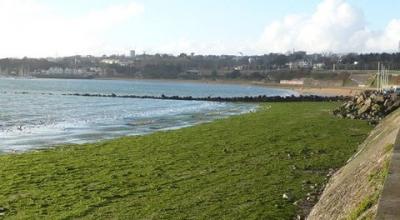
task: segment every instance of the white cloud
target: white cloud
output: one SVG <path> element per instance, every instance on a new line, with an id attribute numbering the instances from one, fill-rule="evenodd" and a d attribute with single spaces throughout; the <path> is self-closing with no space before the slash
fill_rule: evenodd
<path id="1" fill-rule="evenodd" d="M 392 51 L 398 47 L 398 43 L 400 39 L 400 19 L 393 19 L 387 26 L 383 32 L 379 33 L 376 34 L 372 33 L 370 38 L 368 38 L 366 42 L 366 46 L 369 50 L 374 51 Z"/>
<path id="2" fill-rule="evenodd" d="M 181 52 L 195 52 L 199 54 L 237 54 L 240 50 L 246 54 L 262 54 L 272 52 L 285 52 L 293 50 L 303 50 L 309 52 L 337 52 L 341 53 L 352 52 L 357 52 L 361 53 L 370 52 L 392 52 L 397 51 L 398 45 L 400 38 L 400 19 L 394 19 L 382 30 L 370 30 L 363 11 L 351 5 L 345 0 L 323 0 L 311 15 L 297 14 L 288 15 L 281 19 L 271 22 L 266 26 L 262 35 L 258 41 L 238 42 L 233 42 L 229 40 L 212 42 L 208 41 L 196 41 L 186 38 L 179 38 L 171 42 L 163 44 L 154 52 L 164 52 L 178 54 Z"/>
<path id="3" fill-rule="evenodd" d="M 84 54 L 95 54 L 101 52 L 107 40 L 102 36 L 114 27 L 128 20 L 143 11 L 143 6 L 133 2 L 128 4 L 119 5 L 115 5 L 105 8 L 91 11 L 83 15 L 71 18 L 58 14 L 54 9 L 43 4 L 36 0 L 0 0 L 0 57 L 27 56 L 32 56 L 36 57 L 45 56 L 63 55 Z"/>
<path id="4" fill-rule="evenodd" d="M 144 50 L 150 53 L 171 53 L 178 54 L 182 52 L 188 53 L 193 52 L 197 54 L 236 54 L 240 51 L 246 54 L 261 54 L 271 52 L 285 52 L 293 49 L 311 52 L 391 52 L 396 51 L 400 37 L 400 19 L 393 19 L 381 30 L 370 30 L 362 11 L 352 6 L 345 0 L 323 0 L 311 15 L 298 14 L 288 15 L 267 25 L 258 41 L 251 39 L 244 41 L 230 39 L 204 40 L 196 40 L 185 37 L 177 37 L 170 42 L 145 42 L 141 45 L 136 45 L 138 51 Z M 129 28 L 127 21 L 142 13 L 145 7 L 134 2 L 123 4 L 115 4 L 105 8 L 98 9 L 76 16 L 70 17 L 60 14 L 54 9 L 38 0 L 0 0 L 0 57 L 15 57 L 28 56 L 39 57 L 59 55 L 88 54 L 99 55 L 103 53 L 112 53 L 127 50 L 129 42 L 109 42 L 108 36 L 119 26 Z M 124 44 L 124 48 L 117 47 Z"/>
<path id="5" fill-rule="evenodd" d="M 267 25 L 261 38 L 255 47 L 258 52 L 285 52 L 293 49 L 311 52 L 324 52 L 328 51 L 337 52 L 381 52 L 383 51 L 392 52 L 397 50 L 397 46 L 400 39 L 400 20 L 394 19 L 389 23 L 384 31 L 372 31 L 368 29 L 364 15 L 362 11 L 354 7 L 344 0 L 324 0 L 318 6 L 313 14 L 309 16 L 303 15 L 289 15 L 282 19 L 274 22 Z"/>

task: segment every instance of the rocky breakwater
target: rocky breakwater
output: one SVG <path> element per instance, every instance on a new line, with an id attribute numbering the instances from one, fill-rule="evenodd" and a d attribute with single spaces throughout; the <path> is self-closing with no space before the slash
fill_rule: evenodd
<path id="1" fill-rule="evenodd" d="M 250 102 L 254 103 L 261 102 L 317 102 L 338 101 L 342 101 L 347 100 L 351 97 L 343 96 L 319 96 L 315 95 L 297 96 L 269 96 L 263 95 L 255 96 L 233 97 L 203 97 L 181 96 L 168 96 L 164 95 L 158 96 L 149 96 L 127 95 L 105 94 L 95 94 L 83 93 L 85 94 L 77 93 L 69 93 L 67 94 L 61 94 L 64 96 L 72 96 L 95 97 L 120 98 L 152 99 L 172 100 L 191 101 L 203 101 L 226 102 Z M 51 93 L 47 95 L 52 95 Z"/>
<path id="2" fill-rule="evenodd" d="M 389 92 L 385 93 L 374 91 L 365 91 L 355 96 L 333 111 L 334 115 L 345 118 L 357 119 L 368 120 L 372 124 L 376 124 L 386 116 L 395 110 L 400 107 L 400 97 L 397 93 L 393 92 Z"/>

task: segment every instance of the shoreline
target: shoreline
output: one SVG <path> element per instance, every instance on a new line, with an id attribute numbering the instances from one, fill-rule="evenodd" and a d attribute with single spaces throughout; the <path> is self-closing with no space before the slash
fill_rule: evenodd
<path id="1" fill-rule="evenodd" d="M 208 84 L 220 84 L 252 86 L 257 86 L 271 88 L 291 90 L 296 92 L 300 95 L 309 95 L 332 96 L 353 96 L 360 92 L 361 92 L 369 88 L 351 87 L 315 87 L 303 86 L 289 85 L 285 85 L 274 83 L 268 83 L 257 81 L 235 80 L 219 80 L 221 79 L 213 80 L 208 80 L 202 79 L 198 80 L 174 79 L 150 79 L 132 78 L 128 78 L 110 77 L 108 78 L 94 78 L 100 80 L 116 80 L 139 81 L 149 81 L 170 82 L 174 82 Z"/>
<path id="2" fill-rule="evenodd" d="M 82 96 L 120 98 L 145 98 L 160 99 L 181 100 L 204 101 L 232 102 L 245 102 L 256 103 L 258 104 L 262 102 L 283 102 L 298 101 L 298 98 L 284 98 L 263 97 L 259 98 L 255 97 L 250 97 L 246 99 L 240 99 L 240 97 L 224 98 L 214 97 L 216 98 L 203 98 L 181 97 L 170 97 L 166 96 L 162 97 L 148 97 L 120 96 L 112 94 L 113 95 L 97 94 L 61 94 L 67 96 Z M 311 89 L 318 91 L 313 94 L 323 94 L 320 90 L 325 91 L 328 89 L 309 88 L 305 89 L 300 87 L 290 87 L 264 83 L 239 80 L 211 80 L 213 81 L 205 80 L 160 80 L 156 79 L 152 80 L 142 79 L 134 79 L 130 78 L 129 80 L 138 81 L 142 80 L 144 81 L 177 82 L 182 82 L 204 84 L 204 83 L 238 85 L 243 85 L 258 86 L 270 88 L 287 89 L 293 91 L 302 91 L 298 93 L 302 94 L 301 95 L 305 94 L 309 95 L 313 93 L 307 93 Z M 331 100 L 326 100 L 330 98 L 323 98 L 319 99 L 303 97 L 303 101 L 333 101 Z M 107 79 L 97 79 L 100 80 L 124 80 L 126 79 L 109 78 Z"/>
<path id="3" fill-rule="evenodd" d="M 199 120 L 190 124 L 180 125 L 149 131 L 137 133 L 124 134 L 120 136 L 111 137 L 99 138 L 95 140 L 90 140 L 74 142 L 66 142 L 49 144 L 32 147 L 27 147 L 29 148 L 21 150 L 13 149 L 0 149 L 0 156 L 13 155 L 17 155 L 34 153 L 44 151 L 58 150 L 67 147 L 76 147 L 86 145 L 91 145 L 100 144 L 106 142 L 114 141 L 119 139 L 126 138 L 142 137 L 152 135 L 156 133 L 162 132 L 166 132 L 175 131 L 187 128 L 194 127 L 205 124 L 214 122 L 220 120 L 225 120 L 236 116 L 240 116 L 252 113 L 259 111 L 263 103 L 258 103 L 254 104 L 250 103 L 246 103 L 246 105 L 252 106 L 247 109 L 233 114 L 227 114 L 218 116 L 220 117 L 211 118 L 204 120 Z"/>
<path id="4" fill-rule="evenodd" d="M 18 176 L 19 184 L 15 187 L 8 187 L 15 180 L 6 177 L 0 186 L 0 204 L 5 204 L 5 217 L 17 216 L 23 211 L 25 217 L 33 217 L 45 212 L 48 217 L 94 218 L 102 219 L 102 215 L 111 213 L 116 217 L 129 216 L 133 218 L 151 218 L 146 209 L 139 206 L 133 209 L 128 205 L 139 202 L 151 208 L 151 216 L 187 218 L 191 216 L 204 214 L 222 217 L 221 213 L 231 213 L 229 217 L 246 216 L 256 213 L 258 217 L 270 218 L 278 216 L 284 219 L 291 219 L 297 215 L 306 216 L 309 211 L 309 206 L 317 202 L 316 197 L 310 201 L 306 197 L 312 185 L 312 194 L 319 194 L 330 168 L 341 167 L 371 128 L 364 122 L 334 118 L 327 112 L 337 104 L 333 103 L 322 103 L 305 102 L 301 103 L 266 103 L 254 113 L 248 113 L 176 130 L 132 137 L 122 137 L 91 144 L 69 145 L 14 155 L 1 155 L 0 160 L 4 165 L 0 169 L 4 176 Z M 17 200 L 9 200 L 9 196 L 22 191 L 27 192 L 30 197 L 22 197 Z M 283 193 L 289 195 L 291 200 L 298 202 L 294 207 L 282 197 Z M 253 204 L 250 209 L 237 210 L 235 206 L 248 205 L 249 201 Z M 293 140 L 302 140 L 304 136 L 308 138 L 299 145 L 293 144 Z M 280 188 L 278 192 L 273 186 L 279 178 Z M 277 144 L 276 137 L 287 137 Z M 39 205 L 30 207 L 32 199 Z M 310 173 L 309 166 L 319 171 Z M 245 181 L 245 185 L 237 185 L 237 181 Z M 40 187 L 31 187 L 38 182 L 42 183 Z M 334 157 L 338 151 L 342 152 L 340 157 Z M 52 203 L 47 203 L 49 197 L 54 198 Z M 68 205 L 69 209 L 57 209 Z M 173 207 L 189 207 L 181 210 Z M 267 161 L 274 166 L 266 166 Z M 315 134 L 319 137 L 327 137 L 315 139 Z M 271 124 L 271 119 L 278 122 Z M 309 129 L 302 130 L 306 125 Z M 303 132 L 289 132 L 294 130 Z"/>

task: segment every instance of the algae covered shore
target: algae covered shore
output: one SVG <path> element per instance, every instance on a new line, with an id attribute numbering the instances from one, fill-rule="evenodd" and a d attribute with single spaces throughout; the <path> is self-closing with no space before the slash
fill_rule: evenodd
<path id="1" fill-rule="evenodd" d="M 265 103 L 255 112 L 173 131 L 159 132 L 145 136 L 127 137 L 91 144 L 60 147 L 53 149 L 21 154 L 0 155 L 0 218 L 21 219 L 73 219 L 77 218 L 94 219 L 292 219 L 308 205 L 316 202 L 315 196 L 327 180 L 327 174 L 343 166 L 372 129 L 365 121 L 342 119 L 332 116 L 331 111 L 340 103 L 332 102 L 311 103 L 306 101 L 297 103 Z"/>

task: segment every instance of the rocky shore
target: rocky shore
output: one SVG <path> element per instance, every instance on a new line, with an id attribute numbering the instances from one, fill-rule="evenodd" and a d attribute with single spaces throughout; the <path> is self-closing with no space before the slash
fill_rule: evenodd
<path id="1" fill-rule="evenodd" d="M 384 117 L 400 107 L 400 97 L 397 93 L 393 92 L 386 92 L 386 93 L 375 91 L 365 91 L 353 97 L 348 101 L 338 108 L 333 111 L 334 115 L 345 118 L 358 119 L 368 120 L 370 123 L 375 124 L 384 118 Z"/>

